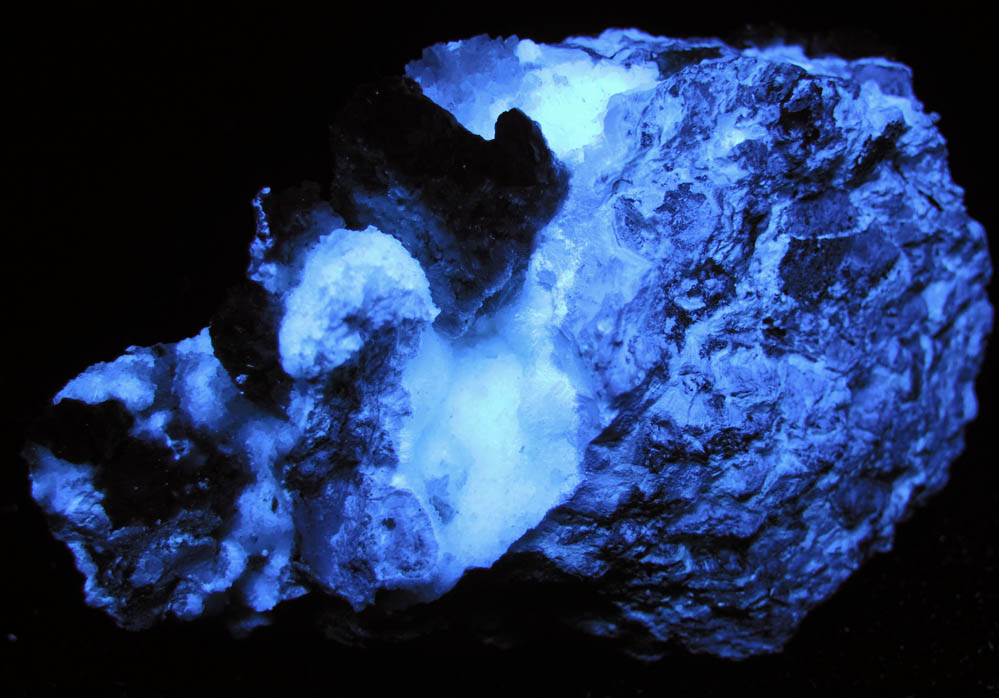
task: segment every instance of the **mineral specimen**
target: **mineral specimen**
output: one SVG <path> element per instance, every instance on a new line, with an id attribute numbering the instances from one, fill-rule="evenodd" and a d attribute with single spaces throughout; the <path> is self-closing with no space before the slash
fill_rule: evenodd
<path id="1" fill-rule="evenodd" d="M 794 45 L 738 50 L 718 41 L 657 38 L 630 29 L 552 45 L 482 37 L 431 47 L 399 77 L 363 88 L 332 125 L 333 187 L 328 194 L 311 184 L 256 196 L 258 222 L 248 274 L 201 334 L 176 344 L 139 348 L 88 369 L 65 386 L 31 433 L 32 492 L 86 577 L 85 598 L 127 628 L 146 628 L 168 613 L 185 620 L 227 605 L 244 628 L 260 622 L 280 603 L 312 591 L 330 599 L 322 621 L 344 642 L 410 637 L 455 617 L 450 591 L 473 571 L 487 569 L 494 582 L 570 589 L 551 616 L 585 632 L 616 638 L 632 653 L 652 657 L 670 642 L 732 658 L 779 650 L 802 618 L 875 551 L 889 548 L 896 523 L 942 486 L 977 408 L 973 387 L 993 317 L 984 289 L 991 272 L 983 229 L 963 212 L 962 191 L 949 180 L 944 141 L 913 94 L 909 69 L 883 59 L 810 58 Z"/>

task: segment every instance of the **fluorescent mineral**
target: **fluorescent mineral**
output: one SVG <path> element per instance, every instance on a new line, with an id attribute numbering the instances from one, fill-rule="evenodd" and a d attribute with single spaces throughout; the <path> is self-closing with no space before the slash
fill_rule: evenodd
<path id="1" fill-rule="evenodd" d="M 489 568 L 494 583 L 572 588 L 557 618 L 581 631 L 615 638 L 636 655 L 653 656 L 671 643 L 730 658 L 780 650 L 803 617 L 874 552 L 889 549 L 896 524 L 943 485 L 977 407 L 973 386 L 993 319 L 985 288 L 991 272 L 984 230 L 967 216 L 946 165 L 946 144 L 912 90 L 910 69 L 883 59 L 810 58 L 794 45 L 737 50 L 719 41 L 659 39 L 631 29 L 551 44 L 482 37 L 431 47 L 399 77 L 362 88 L 332 124 L 333 187 L 259 193 L 249 273 L 203 332 L 177 344 L 135 348 L 74 378 L 58 393 L 30 436 L 31 490 L 86 577 L 85 598 L 127 628 L 146 628 L 168 614 L 185 620 L 226 606 L 245 628 L 264 621 L 278 604 L 311 592 L 329 599 L 324 621 L 343 642 L 408 637 L 456 616 L 448 592 L 471 570 Z"/>

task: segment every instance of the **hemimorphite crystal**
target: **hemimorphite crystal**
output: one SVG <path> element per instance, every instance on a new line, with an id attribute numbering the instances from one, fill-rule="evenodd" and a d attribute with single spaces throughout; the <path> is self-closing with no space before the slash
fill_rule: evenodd
<path id="1" fill-rule="evenodd" d="M 33 493 L 86 576 L 86 598 L 128 628 L 146 628 L 167 614 L 189 619 L 227 604 L 250 626 L 279 604 L 311 591 L 331 599 L 324 621 L 342 641 L 403 638 L 448 621 L 457 611 L 443 599 L 472 570 L 488 569 L 495 583 L 572 587 L 551 615 L 583 631 L 617 639 L 631 652 L 652 657 L 670 642 L 731 658 L 780 649 L 806 614 L 875 551 L 889 548 L 896 523 L 943 485 L 977 408 L 973 387 L 993 317 L 984 289 L 991 273 L 983 228 L 968 218 L 946 167 L 945 143 L 912 91 L 909 69 L 882 59 L 810 58 L 793 45 L 737 50 L 716 40 L 681 41 L 618 29 L 553 45 L 482 37 L 431 47 L 399 77 L 362 88 L 333 124 L 334 173 L 328 195 L 312 184 L 256 196 L 258 223 L 247 276 L 200 335 L 173 345 L 135 348 L 70 380 L 38 423 L 29 449 Z"/>

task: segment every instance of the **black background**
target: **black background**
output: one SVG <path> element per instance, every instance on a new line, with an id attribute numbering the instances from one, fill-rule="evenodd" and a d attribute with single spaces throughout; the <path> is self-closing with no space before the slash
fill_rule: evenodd
<path id="1" fill-rule="evenodd" d="M 389 650 L 348 650 L 322 641 L 295 617 L 246 641 L 233 641 L 213 619 L 130 635 L 82 603 L 82 581 L 67 550 L 49 537 L 42 516 L 30 501 L 25 466 L 18 457 L 25 423 L 63 384 L 93 362 L 111 360 L 128 346 L 177 341 L 203 329 L 226 288 L 244 273 L 253 222 L 249 201 L 258 188 L 325 179 L 329 164 L 325 130 L 331 114 L 357 83 L 400 72 L 426 45 L 485 32 L 551 41 L 612 26 L 637 26 L 659 35 L 735 37 L 748 24 L 778 23 L 849 55 L 889 54 L 914 68 L 916 95 L 941 116 L 953 177 L 967 191 L 966 207 L 992 234 L 999 227 L 994 210 L 995 62 L 986 18 L 945 6 L 917 14 L 901 9 L 735 10 L 707 2 L 695 6 L 665 5 L 658 12 L 544 13 L 535 6 L 436 7 L 400 13 L 387 7 L 295 12 L 245 4 L 211 12 L 174 6 L 140 12 L 45 9 L 7 12 L 4 23 L 5 140 L 5 205 L 0 214 L 3 236 L 4 361 L 1 376 L 4 462 L 0 463 L 0 665 L 0 694 L 72 695 L 92 687 L 104 696 L 302 692 L 334 695 L 432 692 L 441 696 L 479 693 L 577 695 L 883 694 L 888 695 L 974 695 L 999 693 L 998 493 L 991 432 L 995 428 L 994 349 L 979 381 L 980 419 L 969 428 L 967 452 L 953 465 L 951 485 L 899 529 L 893 552 L 873 559 L 807 619 L 784 653 L 736 663 L 684 654 L 643 666 L 592 643 L 561 635 L 541 636 L 526 648 L 510 651 L 440 642 Z"/>

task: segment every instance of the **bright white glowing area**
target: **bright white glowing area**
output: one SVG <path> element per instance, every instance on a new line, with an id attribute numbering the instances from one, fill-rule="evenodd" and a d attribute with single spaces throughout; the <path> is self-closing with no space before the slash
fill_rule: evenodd
<path id="1" fill-rule="evenodd" d="M 298 378 L 315 378 L 337 367 L 352 357 L 374 331 L 399 324 L 408 319 L 430 321 L 439 313 L 431 299 L 427 280 L 419 264 L 396 239 L 370 227 L 364 231 L 335 230 L 324 236 L 308 254 L 300 284 L 290 292 L 286 302 L 286 312 L 279 331 L 279 343 L 283 368 L 290 376 Z"/>
<path id="2" fill-rule="evenodd" d="M 237 397 L 238 392 L 219 361 L 214 355 L 209 331 L 206 327 L 196 336 L 177 343 L 178 378 L 173 389 L 180 399 L 180 406 L 190 417 L 193 423 L 208 428 L 222 428 L 230 418 L 228 403 Z"/>
<path id="3" fill-rule="evenodd" d="M 654 64 L 639 61 L 629 66 L 607 59 L 594 58 L 577 50 L 538 44 L 526 38 L 516 45 L 513 57 L 497 60 L 483 43 L 490 40 L 480 37 L 469 41 L 453 42 L 434 55 L 434 66 L 427 59 L 407 65 L 407 73 L 419 82 L 426 95 L 452 112 L 462 125 L 485 138 L 492 138 L 495 121 L 500 114 L 512 108 L 518 108 L 539 124 L 552 151 L 567 163 L 582 159 L 582 149 L 597 142 L 603 132 L 603 123 L 610 98 L 615 95 L 654 87 L 658 79 L 658 70 Z M 481 95 L 470 100 L 467 95 L 474 91 Z"/>
<path id="4" fill-rule="evenodd" d="M 155 395 L 155 385 L 152 378 L 155 361 L 149 350 L 132 347 L 128 353 L 112 361 L 95 364 L 68 383 L 55 397 L 53 402 L 57 403 L 66 398 L 74 399 L 93 404 L 112 399 L 120 400 L 129 410 L 138 411 L 145 409 L 153 403 Z"/>
<path id="5" fill-rule="evenodd" d="M 391 484 L 412 491 L 430 515 L 439 547 L 438 570 L 431 584 L 434 595 L 445 592 L 469 567 L 488 567 L 525 533 L 573 492 L 580 479 L 579 467 L 577 393 L 567 376 L 555 365 L 550 330 L 554 304 L 550 292 L 529 279 L 517 302 L 491 318 L 482 317 L 469 336 L 452 343 L 428 326 L 417 354 L 408 363 L 401 379 L 413 409 L 398 434 L 399 467 Z"/>
<path id="6" fill-rule="evenodd" d="M 614 95 L 638 89 L 648 89 L 655 85 L 658 72 L 654 65 L 644 64 L 627 67 L 607 61 L 595 61 L 579 57 L 579 52 L 573 51 L 571 59 L 544 66 L 526 60 L 528 71 L 523 89 L 529 90 L 530 95 L 514 104 L 540 124 L 553 151 L 561 157 L 595 142 L 603 133 L 603 122 L 609 99 Z M 536 45 L 532 48 L 540 49 L 540 61 L 549 58 L 545 53 L 556 54 L 560 50 Z M 521 54 L 532 55 L 535 51 L 529 48 Z M 526 39 L 521 44 L 533 43 Z"/>
<path id="7" fill-rule="evenodd" d="M 371 547 L 376 572 L 392 588 L 407 587 L 429 599 L 447 592 L 468 568 L 490 566 L 545 515 L 571 495 L 580 480 L 579 424 L 576 389 L 555 362 L 554 331 L 558 305 L 552 289 L 559 277 L 550 271 L 547 285 L 539 284 L 537 270 L 547 256 L 538 248 L 518 296 L 493 315 L 483 315 L 463 337 L 453 340 L 437 332 L 431 323 L 437 314 L 423 270 L 395 238 L 371 228 L 365 231 L 333 230 L 306 252 L 299 282 L 289 291 L 279 332 L 280 363 L 291 376 L 310 382 L 361 352 L 378 328 L 399 327 L 407 321 L 421 326 L 414 347 L 399 356 L 400 386 L 380 389 L 397 392 L 402 415 L 382 421 L 394 446 L 399 464 L 388 470 L 369 471 L 368 475 L 416 498 L 417 510 L 409 509 L 408 496 L 355 499 L 374 523 L 392 519 L 391 541 L 417 540 L 422 521 L 428 521 L 436 544 L 405 548 L 426 574 L 399 573 L 395 551 L 383 561 L 379 546 Z M 241 515 L 285 521 L 281 505 L 272 516 L 260 502 L 269 501 L 270 490 L 266 484 L 248 491 L 240 501 Z M 353 577 L 340 575 L 337 561 L 331 559 L 322 577 L 359 607 L 369 602 L 366 594 L 355 596 Z M 318 525 L 314 542 L 319 556 L 344 554 L 339 529 Z M 295 389 L 289 414 L 305 416 L 315 408 L 318 393 Z M 266 608 L 275 584 L 245 589 L 254 609 Z M 263 523 L 258 527 L 282 529 L 268 547 L 286 557 L 284 523 Z M 274 427 L 263 425 L 245 435 L 249 440 Z"/>

